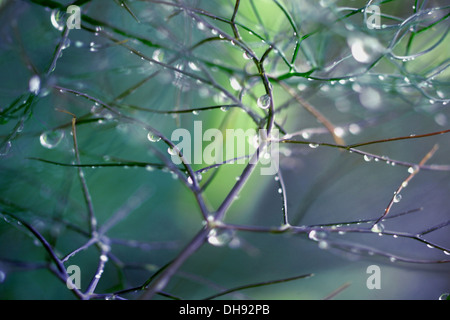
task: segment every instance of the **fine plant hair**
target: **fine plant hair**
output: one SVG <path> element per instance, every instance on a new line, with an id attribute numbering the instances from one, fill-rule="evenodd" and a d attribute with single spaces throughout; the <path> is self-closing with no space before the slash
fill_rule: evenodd
<path id="1" fill-rule="evenodd" d="M 415 0 L 352 1 L 330 0 L 154 0 L 100 1 L 0 0 L 0 52 L 2 76 L 0 87 L 0 296 L 4 299 L 43 297 L 47 298 L 112 299 L 239 299 L 262 298 L 306 299 L 359 298 L 353 286 L 365 291 L 366 266 L 377 264 L 387 273 L 392 269 L 424 274 L 421 285 L 429 274 L 448 287 L 450 204 L 449 121 L 449 5 L 447 1 Z M 171 135 L 179 127 L 191 132 L 193 144 L 199 122 L 204 130 L 218 129 L 225 135 L 226 129 L 264 130 L 265 134 L 245 142 L 252 152 L 226 152 L 218 163 L 193 163 Z M 262 175 L 261 158 L 270 156 L 275 147 L 279 157 L 275 174 Z M 69 4 L 81 7 L 81 29 L 67 27 Z M 361 274 L 347 273 L 330 286 L 321 285 L 350 265 Z M 81 286 L 69 285 L 74 264 L 81 269 Z M 431 281 L 421 297 L 439 299 Z M 391 279 L 392 285 L 407 286 L 401 279 Z M 398 298 L 416 297 L 402 292 Z"/>

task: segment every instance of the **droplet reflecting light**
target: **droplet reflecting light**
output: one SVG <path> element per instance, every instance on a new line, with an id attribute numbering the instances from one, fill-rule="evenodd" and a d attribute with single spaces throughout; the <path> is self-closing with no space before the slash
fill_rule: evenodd
<path id="1" fill-rule="evenodd" d="M 60 130 L 56 130 L 52 131 L 49 131 L 45 132 L 40 135 L 40 142 L 42 146 L 48 149 L 53 149 L 59 145 L 59 144 L 62 140 L 64 136 L 64 131 Z"/>
<path id="2" fill-rule="evenodd" d="M 271 101 L 271 99 L 269 95 L 267 94 L 264 95 L 258 98 L 257 103 L 258 107 L 262 109 L 266 109 L 269 108 Z"/>

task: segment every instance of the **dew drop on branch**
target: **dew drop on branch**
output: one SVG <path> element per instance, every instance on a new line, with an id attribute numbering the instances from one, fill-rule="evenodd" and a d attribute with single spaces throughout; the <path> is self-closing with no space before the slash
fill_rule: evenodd
<path id="1" fill-rule="evenodd" d="M 40 135 L 40 142 L 42 146 L 48 149 L 53 149 L 59 145 L 59 144 L 62 140 L 64 136 L 64 131 L 60 130 L 52 130 L 54 131 L 49 131 L 45 132 Z"/>
<path id="2" fill-rule="evenodd" d="M 350 47 L 353 56 L 355 60 L 361 63 L 369 63 L 373 61 L 384 49 L 380 42 L 376 38 L 365 36 L 361 37 L 353 37 L 349 38 L 348 43 Z"/>
<path id="3" fill-rule="evenodd" d="M 437 124 L 441 126 L 446 126 L 448 122 L 447 119 L 446 115 L 442 113 L 439 113 L 435 115 L 434 119 Z"/>
<path id="4" fill-rule="evenodd" d="M 222 230 L 214 229 L 209 232 L 208 237 L 208 239 L 207 237 L 209 243 L 214 246 L 220 247 L 224 246 L 228 244 L 233 240 L 234 234 L 232 230 Z"/>
<path id="5" fill-rule="evenodd" d="M 409 167 L 408 169 L 408 173 L 412 174 L 416 172 L 417 168 L 413 167 Z"/>
<path id="6" fill-rule="evenodd" d="M 70 47 L 71 43 L 71 40 L 69 38 L 65 38 L 62 44 L 61 49 L 64 50 Z"/>
<path id="7" fill-rule="evenodd" d="M 164 56 L 163 52 L 159 49 L 158 49 L 153 52 L 152 59 L 158 62 L 162 62 L 164 57 Z"/>
<path id="8" fill-rule="evenodd" d="M 147 139 L 151 142 L 157 142 L 161 140 L 161 137 L 158 136 L 153 134 L 152 132 L 149 132 L 147 136 Z"/>
<path id="9" fill-rule="evenodd" d="M 235 77 L 231 77 L 230 80 L 230 84 L 233 89 L 237 91 L 241 90 L 242 88 L 241 84 L 238 81 Z"/>
<path id="10" fill-rule="evenodd" d="M 439 300 L 450 300 L 450 295 L 449 293 L 446 293 L 442 294 L 439 298 Z"/>
<path id="11" fill-rule="evenodd" d="M 39 76 L 37 75 L 35 75 L 31 77 L 29 81 L 29 90 L 30 92 L 35 94 L 35 95 L 39 94 L 41 86 L 41 81 Z"/>
<path id="12" fill-rule="evenodd" d="M 0 149 L 0 157 L 6 156 L 9 152 L 11 148 L 12 144 L 11 141 L 7 141 Z"/>
<path id="13" fill-rule="evenodd" d="M 329 248 L 329 244 L 328 242 L 324 240 L 320 240 L 318 243 L 318 247 L 321 249 L 325 250 Z"/>
<path id="14" fill-rule="evenodd" d="M 257 103 L 258 107 L 262 109 L 266 109 L 270 106 L 271 100 L 269 94 L 264 94 L 266 95 L 263 95 L 257 99 Z"/>
<path id="15" fill-rule="evenodd" d="M 397 203 L 401 201 L 402 197 L 402 196 L 401 194 L 395 193 L 393 200 L 393 202 Z"/>

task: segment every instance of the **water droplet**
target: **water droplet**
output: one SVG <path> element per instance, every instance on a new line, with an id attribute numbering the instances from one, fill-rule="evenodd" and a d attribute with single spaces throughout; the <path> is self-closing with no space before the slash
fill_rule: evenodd
<path id="1" fill-rule="evenodd" d="M 389 258 L 390 262 L 394 263 L 397 259 L 395 257 L 391 257 Z"/>
<path id="2" fill-rule="evenodd" d="M 107 262 L 108 260 L 108 256 L 103 254 L 100 256 L 100 260 L 103 262 Z"/>
<path id="3" fill-rule="evenodd" d="M 60 31 L 62 31 L 64 28 L 64 18 L 63 20 L 64 13 L 61 12 L 57 9 L 53 10 L 52 10 L 50 19 L 52 24 L 54 28 Z"/>
<path id="4" fill-rule="evenodd" d="M 442 113 L 439 113 L 435 115 L 434 119 L 437 124 L 441 126 L 446 126 L 447 124 L 447 119 L 446 115 Z"/>
<path id="5" fill-rule="evenodd" d="M 314 230 L 313 230 L 308 233 L 309 240 L 310 239 L 316 241 L 324 240 L 326 237 L 327 236 L 326 232 Z"/>
<path id="6" fill-rule="evenodd" d="M 169 155 L 173 156 L 177 156 L 178 154 L 177 149 L 176 147 L 172 148 L 170 146 L 167 150 L 167 151 L 169 154 Z"/>
<path id="7" fill-rule="evenodd" d="M 329 243 L 326 241 L 322 240 L 318 242 L 318 247 L 321 249 L 325 250 L 329 248 Z"/>
<path id="8" fill-rule="evenodd" d="M 189 68 L 194 71 L 200 71 L 200 69 L 194 62 L 190 61 L 188 64 Z"/>
<path id="9" fill-rule="evenodd" d="M 315 143 L 311 143 L 310 142 L 309 147 L 315 149 L 319 147 L 319 144 Z"/>
<path id="10" fill-rule="evenodd" d="M 10 150 L 12 145 L 11 141 L 7 141 L 0 149 L 0 157 L 5 156 L 9 153 Z"/>
<path id="11" fill-rule="evenodd" d="M 62 140 L 64 136 L 65 135 L 63 130 L 55 130 L 53 131 L 49 131 L 45 132 L 40 135 L 40 142 L 42 146 L 48 149 L 52 149 L 58 146 L 58 145 Z"/>
<path id="12" fill-rule="evenodd" d="M 450 255 L 450 252 L 448 251 L 443 251 L 445 255 Z"/>
<path id="13" fill-rule="evenodd" d="M 209 232 L 208 237 L 208 239 L 207 237 L 209 243 L 214 246 L 220 247 L 224 246 L 228 244 L 233 240 L 234 234 L 232 230 L 222 230 L 214 229 Z"/>
<path id="14" fill-rule="evenodd" d="M 402 197 L 402 195 L 400 194 L 395 193 L 393 198 L 393 202 L 397 203 L 401 201 Z"/>
<path id="15" fill-rule="evenodd" d="M 158 49 L 153 52 L 152 59 L 158 62 L 162 62 L 164 57 L 164 56 L 163 52 L 159 49 Z"/>
<path id="16" fill-rule="evenodd" d="M 94 35 L 96 36 L 100 35 L 98 34 L 104 29 L 100 26 L 96 26 L 95 28 L 95 32 Z"/>
<path id="17" fill-rule="evenodd" d="M 344 128 L 338 127 L 337 126 L 334 130 L 334 134 L 338 137 L 342 137 L 341 138 L 345 136 L 346 133 Z"/>
<path id="18" fill-rule="evenodd" d="M 450 294 L 448 293 L 443 293 L 439 298 L 439 300 L 450 300 Z"/>
<path id="19" fill-rule="evenodd" d="M 416 172 L 417 169 L 413 167 L 409 167 L 408 169 L 408 173 L 412 174 Z"/>
<path id="20" fill-rule="evenodd" d="M 35 94 L 35 95 L 39 94 L 40 89 L 41 85 L 40 77 L 37 75 L 35 75 L 31 77 L 29 81 L 29 90 L 30 92 Z"/>
<path id="21" fill-rule="evenodd" d="M 375 59 L 377 55 L 384 51 L 384 48 L 376 38 L 364 36 L 365 37 L 352 37 L 347 41 L 351 49 L 352 54 L 355 60 L 361 63 L 369 63 Z"/>
<path id="22" fill-rule="evenodd" d="M 224 112 L 228 111 L 229 109 L 229 107 L 223 106 L 219 108 L 221 109 L 220 110 Z"/>
<path id="23" fill-rule="evenodd" d="M 71 43 L 71 40 L 69 38 L 65 38 L 65 39 L 62 44 L 61 49 L 64 50 L 70 47 Z"/>
<path id="24" fill-rule="evenodd" d="M 199 115 L 199 111 L 197 110 L 193 110 L 192 113 L 194 115 Z"/>
<path id="25" fill-rule="evenodd" d="M 237 91 L 240 91 L 242 88 L 241 84 L 238 81 L 235 77 L 231 77 L 230 80 L 230 84 L 233 89 Z"/>
<path id="26" fill-rule="evenodd" d="M 375 110 L 379 108 L 381 104 L 381 95 L 376 89 L 368 87 L 370 88 L 364 88 L 359 94 L 359 99 L 362 105 L 366 108 L 370 110 Z"/>
<path id="27" fill-rule="evenodd" d="M 155 170 L 154 169 L 151 165 L 146 165 L 145 168 L 145 170 L 150 172 L 151 171 Z"/>
<path id="28" fill-rule="evenodd" d="M 371 231 L 375 233 L 379 233 L 383 232 L 384 228 L 384 226 L 380 223 L 376 223 L 378 224 L 373 225 L 371 229 Z"/>
<path id="29" fill-rule="evenodd" d="M 243 54 L 244 59 L 249 60 L 253 59 L 252 58 L 251 55 L 247 52 L 245 51 Z"/>
<path id="30" fill-rule="evenodd" d="M 257 103 L 258 107 L 262 109 L 265 109 L 269 108 L 271 101 L 270 95 L 269 94 L 265 94 L 258 98 Z"/>
<path id="31" fill-rule="evenodd" d="M 161 137 L 158 136 L 153 134 L 152 132 L 149 132 L 147 136 L 147 139 L 151 142 L 157 142 L 161 140 Z"/>
<path id="32" fill-rule="evenodd" d="M 444 99 L 445 95 L 444 92 L 443 92 L 439 90 L 437 90 L 436 93 L 439 98 Z"/>
<path id="33" fill-rule="evenodd" d="M 283 192 L 281 187 L 280 189 L 279 187 L 278 192 L 280 194 Z"/>
<path id="34" fill-rule="evenodd" d="M 89 51 L 92 52 L 97 52 L 98 50 L 98 46 L 94 43 L 96 42 L 90 42 L 89 47 Z"/>
<path id="35" fill-rule="evenodd" d="M 205 26 L 204 23 L 200 22 L 197 23 L 197 28 L 200 30 L 205 30 Z"/>
<path id="36" fill-rule="evenodd" d="M 371 162 L 373 159 L 373 157 L 368 155 L 364 155 L 364 160 L 367 162 Z"/>

